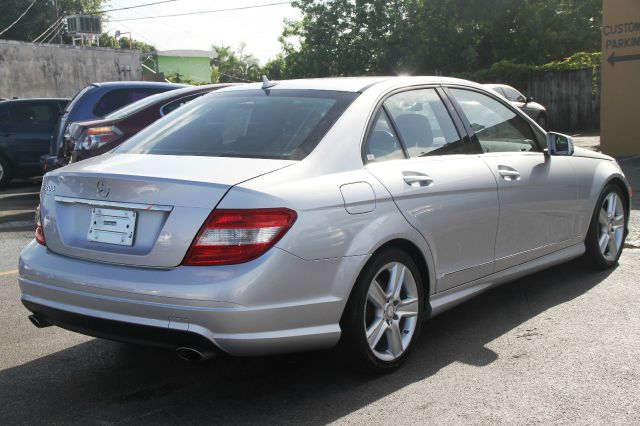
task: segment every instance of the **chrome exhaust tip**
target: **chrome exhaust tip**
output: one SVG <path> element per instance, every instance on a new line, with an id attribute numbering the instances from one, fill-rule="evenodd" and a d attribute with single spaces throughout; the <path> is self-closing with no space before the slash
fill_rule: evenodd
<path id="1" fill-rule="evenodd" d="M 190 347 L 177 347 L 176 350 L 176 354 L 180 359 L 191 362 L 203 361 L 214 357 L 214 352 L 209 350 L 203 350 Z"/>
<path id="2" fill-rule="evenodd" d="M 34 314 L 28 316 L 28 318 L 33 325 L 38 328 L 43 328 L 51 326 L 51 325 L 42 318 Z"/>

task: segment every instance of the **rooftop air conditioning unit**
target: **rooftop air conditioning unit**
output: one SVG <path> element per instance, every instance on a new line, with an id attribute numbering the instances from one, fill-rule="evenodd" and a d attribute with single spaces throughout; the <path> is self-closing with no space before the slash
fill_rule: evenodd
<path id="1" fill-rule="evenodd" d="M 71 15 L 66 18 L 68 31 L 71 36 L 78 35 L 98 35 L 102 34 L 102 25 L 100 16 L 90 15 Z"/>

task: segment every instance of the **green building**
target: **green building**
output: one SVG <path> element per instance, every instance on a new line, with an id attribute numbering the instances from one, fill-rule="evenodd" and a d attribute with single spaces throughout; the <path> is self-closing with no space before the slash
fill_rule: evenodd
<path id="1" fill-rule="evenodd" d="M 168 50 L 150 53 L 143 61 L 143 78 L 146 80 L 163 80 L 170 76 L 172 80 L 189 81 L 197 83 L 211 83 L 211 69 L 210 65 L 211 53 L 207 51 L 199 50 Z"/>

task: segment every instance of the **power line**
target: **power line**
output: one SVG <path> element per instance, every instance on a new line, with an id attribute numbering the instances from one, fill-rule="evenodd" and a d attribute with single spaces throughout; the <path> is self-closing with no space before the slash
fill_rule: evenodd
<path id="1" fill-rule="evenodd" d="M 231 8 L 210 10 L 205 11 L 191 12 L 184 13 L 163 15 L 153 16 L 145 16 L 137 18 L 126 18 L 108 21 L 110 22 L 118 22 L 136 20 L 151 19 L 171 17 L 186 16 L 213 13 L 232 11 L 260 8 L 268 7 L 287 4 L 291 4 L 293 1 L 284 1 L 280 2 L 258 5 L 248 6 Z"/>
<path id="2" fill-rule="evenodd" d="M 65 25 L 64 26 L 64 21 L 61 20 L 58 26 L 57 27 L 57 31 L 56 31 L 46 38 L 46 40 L 40 42 L 43 43 L 49 43 L 64 29 Z"/>
<path id="3" fill-rule="evenodd" d="M 10 29 L 24 17 L 35 3 L 38 0 L 33 0 L 32 2 L 22 14 L 12 23 L 6 28 L 0 32 L 0 35 L 4 34 L 4 33 Z"/>
<path id="4" fill-rule="evenodd" d="M 168 27 L 171 27 L 181 31 L 187 34 L 194 36 L 203 40 L 207 39 L 201 35 L 195 33 L 187 30 L 176 25 L 159 19 L 156 21 Z M 135 13 L 140 16 L 145 16 L 134 10 L 133 14 L 134 13 Z M 112 2 L 115 6 L 120 7 L 121 5 L 117 3 L 113 2 Z M 106 21 L 109 22 L 114 22 L 112 21 Z M 119 24 L 124 26 L 124 24 Z"/>
<path id="5" fill-rule="evenodd" d="M 179 0 L 165 0 L 163 1 L 157 1 L 155 2 L 138 5 L 126 7 L 121 7 L 114 9 L 101 10 L 91 13 L 105 13 L 123 10 L 133 9 L 138 8 L 155 5 L 165 3 L 174 2 Z"/>
<path id="6" fill-rule="evenodd" d="M 35 38 L 32 42 L 34 43 L 51 31 L 53 27 L 54 27 L 60 23 L 64 18 L 62 17 L 60 17 L 49 26 L 45 31 Z"/>

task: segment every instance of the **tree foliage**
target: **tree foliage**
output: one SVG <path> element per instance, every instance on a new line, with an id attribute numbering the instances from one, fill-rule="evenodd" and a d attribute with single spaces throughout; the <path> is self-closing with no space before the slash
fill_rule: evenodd
<path id="1" fill-rule="evenodd" d="M 258 59 L 254 56 L 245 52 L 246 45 L 242 42 L 237 50 L 231 47 L 220 45 L 213 45 L 212 49 L 215 53 L 216 57 L 211 60 L 212 74 L 212 83 L 238 82 L 259 81 L 261 70 Z"/>
<path id="2" fill-rule="evenodd" d="M 450 74 L 488 69 L 494 64 L 504 61 L 514 64 L 540 65 L 567 57 L 576 52 L 599 50 L 602 0 L 461 0 L 296 0 L 292 4 L 302 12 L 302 19 L 286 22 L 281 39 L 283 53 L 265 66 L 270 75 L 276 77 L 293 77 L 374 74 Z"/>
<path id="3" fill-rule="evenodd" d="M 38 0 L 25 16 L 14 26 L 0 37 L 6 39 L 24 41 L 32 41 L 53 24 L 56 20 L 56 3 L 58 16 L 62 16 L 83 13 L 89 13 L 101 10 L 102 6 L 107 4 L 107 0 L 58 0 L 55 2 L 52 0 Z M 7 27 L 24 12 L 31 3 L 32 0 L 2 0 L 2 4 L 0 16 L 0 30 Z M 62 34 L 68 42 L 69 39 L 62 30 Z"/>

